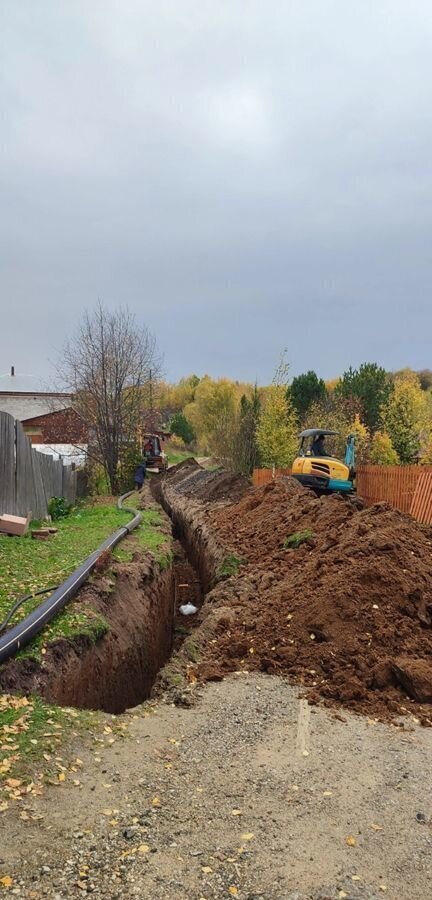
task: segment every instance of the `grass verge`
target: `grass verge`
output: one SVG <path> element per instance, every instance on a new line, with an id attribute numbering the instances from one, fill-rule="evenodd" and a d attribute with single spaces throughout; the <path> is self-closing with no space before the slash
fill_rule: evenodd
<path id="1" fill-rule="evenodd" d="M 83 506 L 75 510 L 71 516 L 57 522 L 58 533 L 50 540 L 41 542 L 33 539 L 29 536 L 22 538 L 11 538 L 0 534 L 0 622 L 18 597 L 46 588 L 57 586 L 107 537 L 118 528 L 130 520 L 130 513 L 119 510 L 112 504 L 97 503 L 91 506 Z M 94 643 L 110 630 L 107 620 L 88 605 L 72 601 L 18 655 L 40 659 L 44 651 L 44 645 L 59 639 L 73 640 L 79 636 L 86 637 Z M 163 521 L 158 509 L 150 508 L 142 511 L 143 521 L 139 528 L 114 551 L 114 559 L 129 561 L 137 551 L 151 551 L 163 569 L 171 563 L 171 554 L 166 535 L 161 528 Z M 38 597 L 28 601 L 17 610 L 9 626 L 15 624 L 23 618 L 45 598 Z M 138 495 L 133 495 L 129 502 L 134 507 Z"/>

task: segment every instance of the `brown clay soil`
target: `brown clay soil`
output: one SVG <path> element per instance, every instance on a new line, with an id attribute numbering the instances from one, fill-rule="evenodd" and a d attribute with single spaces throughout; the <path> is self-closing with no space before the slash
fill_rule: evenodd
<path id="1" fill-rule="evenodd" d="M 242 561 L 237 574 L 209 596 L 201 613 L 203 644 L 196 674 L 200 680 L 218 679 L 232 670 L 257 670 L 285 676 L 305 686 L 310 701 L 341 705 L 371 716 L 393 719 L 410 711 L 424 724 L 432 724 L 432 529 L 418 525 L 414 520 L 383 503 L 364 509 L 361 502 L 337 496 L 318 498 L 288 477 L 246 492 L 240 501 L 223 506 L 207 505 L 207 526 L 226 550 Z M 205 626 L 206 609 L 214 611 L 216 605 L 230 611 L 227 619 L 221 617 L 215 633 L 207 636 Z M 303 531 L 310 534 L 297 549 L 284 548 L 286 538 Z"/>

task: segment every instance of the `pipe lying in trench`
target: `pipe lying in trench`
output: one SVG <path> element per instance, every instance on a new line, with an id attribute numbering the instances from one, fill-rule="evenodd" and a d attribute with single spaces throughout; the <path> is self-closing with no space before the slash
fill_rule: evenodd
<path id="1" fill-rule="evenodd" d="M 105 551 L 113 548 L 139 525 L 143 516 L 135 510 L 123 506 L 123 501 L 135 492 L 131 491 L 121 496 L 118 501 L 118 508 L 133 515 L 132 520 L 114 532 L 60 585 L 53 592 L 48 599 L 44 601 L 24 619 L 19 623 L 0 636 L 0 665 L 13 655 L 39 633 L 44 626 L 49 621 L 74 597 L 78 590 L 86 580 L 93 569 L 100 555 Z"/>

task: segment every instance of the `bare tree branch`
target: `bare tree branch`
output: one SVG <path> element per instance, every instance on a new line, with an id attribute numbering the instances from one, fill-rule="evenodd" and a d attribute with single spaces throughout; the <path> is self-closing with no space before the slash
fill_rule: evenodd
<path id="1" fill-rule="evenodd" d="M 73 406 L 87 425 L 114 494 L 117 490 L 119 465 L 124 451 L 137 443 L 139 428 L 143 426 L 143 417 L 148 401 L 151 381 L 161 376 L 162 363 L 154 335 L 145 327 L 138 328 L 134 315 L 126 308 L 113 311 L 106 310 L 99 301 L 94 313 L 86 313 L 76 333 L 65 345 L 59 371 L 66 388 L 74 395 Z"/>

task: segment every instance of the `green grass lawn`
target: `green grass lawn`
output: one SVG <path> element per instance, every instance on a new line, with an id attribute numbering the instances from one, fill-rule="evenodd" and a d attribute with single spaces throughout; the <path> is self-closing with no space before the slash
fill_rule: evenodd
<path id="1" fill-rule="evenodd" d="M 48 704 L 39 696 L 24 697 L 0 694 L 0 813 L 27 796 L 27 783 L 31 788 L 29 797 L 40 794 L 46 781 L 56 784 L 72 779 L 79 785 L 81 761 L 68 762 L 69 744 L 75 735 L 101 731 L 103 724 L 95 712 L 59 708 Z M 79 507 L 68 517 L 55 523 L 59 532 L 49 541 L 34 541 L 30 535 L 24 538 L 11 538 L 0 534 L 0 621 L 19 596 L 62 582 L 107 536 L 131 519 L 131 514 L 117 509 L 115 504 L 100 503 Z M 86 634 L 93 642 L 109 630 L 108 621 L 83 601 L 73 600 L 18 655 L 41 659 L 47 644 L 58 638 L 73 639 Z M 142 510 L 143 521 L 137 529 L 113 550 L 113 559 L 127 563 L 138 552 L 150 551 L 158 561 L 161 568 L 170 563 L 172 556 L 170 541 L 160 510 L 155 506 Z M 15 615 L 11 626 L 46 598 L 42 596 L 26 603 Z M 103 731 L 122 734 L 122 724 L 116 725 L 112 716 L 112 725 Z M 132 508 L 138 507 L 140 497 L 136 493 L 125 503 Z M 39 818 L 22 812 L 21 818 Z M 114 580 L 113 572 L 107 574 Z"/>
<path id="2" fill-rule="evenodd" d="M 167 457 L 169 465 L 175 465 L 189 458 L 194 455 L 191 451 L 187 451 L 167 450 Z"/>
<path id="3" fill-rule="evenodd" d="M 77 508 L 69 517 L 55 522 L 58 532 L 52 539 L 45 541 L 34 540 L 30 536 L 19 538 L 0 535 L 0 622 L 18 597 L 59 584 L 105 539 L 116 529 L 130 520 L 130 513 L 118 510 L 115 505 L 98 504 Z M 59 638 L 71 638 L 84 634 L 95 641 L 107 631 L 109 626 L 104 617 L 82 603 L 72 602 L 56 616 L 35 639 L 20 651 L 20 655 L 40 657 L 44 644 Z M 114 553 L 114 558 L 129 560 L 135 550 L 143 549 L 152 551 L 163 566 L 170 560 L 167 545 L 167 537 L 161 530 L 162 519 L 156 509 L 143 510 L 143 522 L 132 536 L 126 538 Z M 9 626 L 15 624 L 46 598 L 42 596 L 26 602 L 16 613 Z M 132 507 L 137 497 L 132 497 L 128 502 Z"/>

